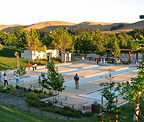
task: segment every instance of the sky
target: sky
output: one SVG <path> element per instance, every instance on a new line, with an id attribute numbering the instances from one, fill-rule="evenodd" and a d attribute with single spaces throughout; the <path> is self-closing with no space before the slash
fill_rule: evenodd
<path id="1" fill-rule="evenodd" d="M 29 25 L 41 22 L 50 21 L 62 21 L 75 23 L 79 23 L 87 21 L 96 22 L 121 23 L 119 22 L 123 22 L 132 23 L 139 21 L 142 21 L 142 19 L 138 19 L 140 15 L 144 15 L 144 0 L 0 0 L 0 25 L 20 24 L 21 25 Z"/>

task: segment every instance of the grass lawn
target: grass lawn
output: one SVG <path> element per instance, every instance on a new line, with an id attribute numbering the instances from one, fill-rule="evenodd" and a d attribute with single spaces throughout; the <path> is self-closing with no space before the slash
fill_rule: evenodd
<path id="1" fill-rule="evenodd" d="M 7 107 L 3 106 L 0 106 L 0 121 L 3 122 L 68 122 L 66 121 L 73 122 L 95 122 L 95 117 L 93 117 L 88 119 L 82 120 L 61 120 L 57 118 L 58 119 L 48 118 L 46 117 L 33 114 L 30 114 L 32 113 L 22 111 Z"/>
<path id="2" fill-rule="evenodd" d="M 11 108 L 3 106 L 0 105 L 0 121 L 3 122 L 9 122 L 7 121 L 14 122 L 68 122 L 66 121 L 71 122 L 99 122 L 101 121 L 96 121 L 96 117 L 92 117 L 88 119 L 80 120 L 69 120 L 69 116 L 68 118 L 67 116 L 68 120 L 61 120 L 57 118 L 58 119 L 49 118 L 42 116 L 37 115 L 29 113 L 30 112 L 26 112 L 19 110 L 18 110 Z M 120 118 L 121 116 L 125 117 L 119 122 L 132 122 L 133 120 L 133 107 L 129 104 L 127 104 L 121 107 L 122 114 L 121 112 Z M 142 107 L 141 110 L 142 116 L 144 113 L 144 107 Z"/>
<path id="3" fill-rule="evenodd" d="M 12 58 L 4 57 L 0 56 L 0 70 L 11 69 L 17 68 L 17 59 L 16 58 Z M 32 62 L 32 60 L 24 59 L 20 59 L 20 64 L 21 66 L 25 66 L 26 68 L 28 61 L 30 61 Z"/>

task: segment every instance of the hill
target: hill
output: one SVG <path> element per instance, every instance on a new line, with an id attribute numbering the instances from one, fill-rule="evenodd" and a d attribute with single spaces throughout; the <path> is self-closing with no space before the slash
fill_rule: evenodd
<path id="1" fill-rule="evenodd" d="M 71 29 L 72 30 L 73 28 L 77 29 L 81 27 L 88 28 L 88 29 L 93 28 L 94 30 L 99 29 L 104 32 L 101 33 L 113 33 L 124 32 L 122 31 L 126 32 L 136 28 L 140 29 L 144 29 L 144 21 L 139 21 L 135 23 L 112 23 L 96 22 L 89 22 L 89 21 L 76 24 L 77 23 L 73 23 L 61 21 L 45 21 L 47 22 L 42 22 L 30 25 L 24 25 L 26 26 L 22 25 L 0 25 L 0 30 L 8 32 L 9 31 L 13 31 L 11 30 L 17 29 L 18 26 L 20 26 L 27 30 L 30 30 L 32 28 L 34 29 L 53 30 L 59 27 Z M 119 24 L 123 24 L 125 26 L 117 30 L 113 31 L 111 31 L 111 27 L 121 25 Z"/>

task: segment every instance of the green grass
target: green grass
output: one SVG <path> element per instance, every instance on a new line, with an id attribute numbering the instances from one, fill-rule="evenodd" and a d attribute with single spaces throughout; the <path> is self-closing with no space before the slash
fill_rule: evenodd
<path id="1" fill-rule="evenodd" d="M 95 122 L 95 118 L 93 117 L 88 119 L 82 120 L 61 120 L 57 118 L 58 119 L 49 118 L 42 116 L 37 115 L 29 113 L 30 112 L 26 112 L 19 110 L 18 110 L 11 108 L 3 106 L 0 106 L 0 121 L 3 122 L 68 122 L 66 121 L 73 122 Z"/>
<path id="2" fill-rule="evenodd" d="M 12 69 L 17 68 L 17 59 L 15 58 L 9 58 L 0 56 L 0 70 L 8 69 Z M 21 66 L 25 66 L 26 68 L 28 61 L 32 62 L 32 60 L 24 59 L 20 59 L 20 64 Z"/>
<path id="3" fill-rule="evenodd" d="M 1 51 L 0 49 L 0 56 L 5 57 L 17 57 L 13 54 L 16 52 L 20 53 L 19 54 L 19 57 L 21 57 L 21 52 L 23 52 L 23 50 L 15 48 L 5 47 L 5 45 Z"/>

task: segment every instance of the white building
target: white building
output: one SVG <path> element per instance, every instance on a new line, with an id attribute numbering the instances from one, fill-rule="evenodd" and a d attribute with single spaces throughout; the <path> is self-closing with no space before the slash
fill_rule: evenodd
<path id="1" fill-rule="evenodd" d="M 71 61 L 71 53 L 67 51 L 65 51 L 61 53 L 61 62 L 67 62 Z"/>
<path id="2" fill-rule="evenodd" d="M 48 58 L 49 60 L 50 52 L 52 57 L 52 58 L 56 58 L 59 57 L 59 50 L 53 49 L 48 49 L 47 48 L 46 53 L 41 51 L 39 52 L 37 51 L 33 52 L 35 51 L 25 50 L 25 51 L 21 53 L 21 58 L 28 59 L 43 59 Z"/>

